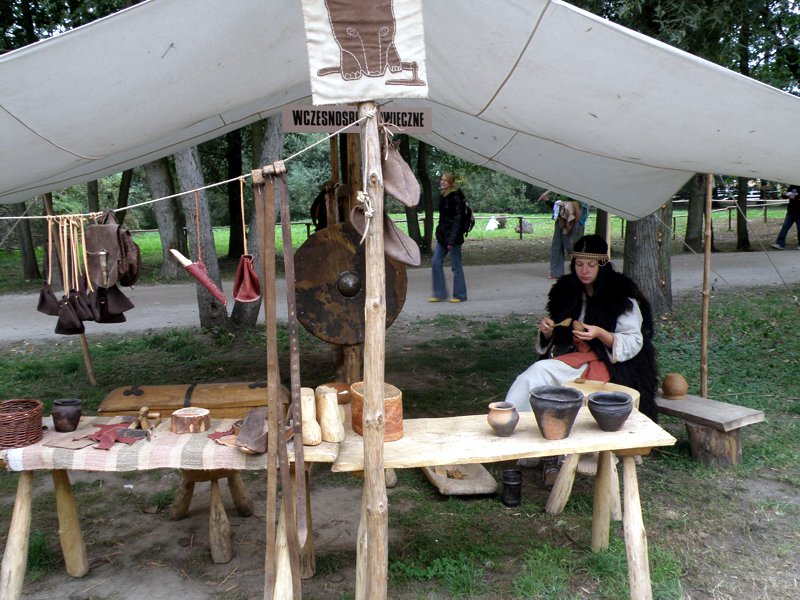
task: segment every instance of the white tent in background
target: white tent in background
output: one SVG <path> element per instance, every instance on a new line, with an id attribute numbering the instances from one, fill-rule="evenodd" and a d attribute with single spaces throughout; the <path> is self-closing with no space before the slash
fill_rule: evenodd
<path id="1" fill-rule="evenodd" d="M 698 171 L 789 181 L 797 178 L 795 139 L 800 138 L 800 99 L 554 0 L 429 0 L 423 3 L 429 99 L 402 101 L 402 105 L 431 106 L 433 131 L 418 137 L 467 160 L 583 200 L 631 219 L 650 214 Z M 130 168 L 212 138 L 278 112 L 285 103 L 310 103 L 309 71 L 300 3 L 275 0 L 150 0 L 86 26 L 0 56 L 0 203 L 14 202 Z"/>

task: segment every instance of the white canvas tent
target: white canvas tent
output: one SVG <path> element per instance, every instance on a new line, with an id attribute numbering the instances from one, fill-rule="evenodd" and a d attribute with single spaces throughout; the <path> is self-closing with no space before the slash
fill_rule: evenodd
<path id="1" fill-rule="evenodd" d="M 439 0 L 423 2 L 429 99 L 401 102 L 432 107 L 433 132 L 419 137 L 464 159 L 570 195 L 631 219 L 652 213 L 697 171 L 788 181 L 796 179 L 795 142 L 800 136 L 800 99 L 615 25 L 561 2 L 542 0 Z M 150 0 L 102 20 L 0 57 L 0 203 L 19 202 L 40 194 L 124 170 L 212 138 L 278 112 L 284 104 L 311 102 L 301 3 L 275 0 Z"/>

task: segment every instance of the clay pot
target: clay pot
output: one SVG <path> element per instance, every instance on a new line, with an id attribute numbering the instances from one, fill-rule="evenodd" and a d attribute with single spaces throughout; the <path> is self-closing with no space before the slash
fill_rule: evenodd
<path id="1" fill-rule="evenodd" d="M 669 373 L 662 379 L 662 393 L 663 397 L 668 399 L 677 400 L 685 398 L 688 389 L 688 385 L 684 377 L 678 373 Z"/>
<path id="2" fill-rule="evenodd" d="M 513 404 L 505 401 L 499 401 L 488 404 L 489 412 L 486 419 L 496 435 L 502 437 L 507 437 L 511 435 L 519 420 L 519 414 Z"/>
<path id="3" fill-rule="evenodd" d="M 75 430 L 79 424 L 82 413 L 82 402 L 78 399 L 68 398 L 58 399 L 53 401 L 52 418 L 56 432 L 70 432 Z"/>
<path id="4" fill-rule="evenodd" d="M 580 390 L 559 386 L 540 386 L 531 391 L 530 402 L 539 429 L 545 439 L 558 440 L 568 437 L 575 419 L 583 403 L 583 394 Z"/>
<path id="5" fill-rule="evenodd" d="M 402 393 L 398 388 L 388 383 L 384 383 L 384 405 L 383 409 L 385 421 L 384 436 L 384 441 L 394 441 L 403 437 L 403 426 Z M 353 431 L 359 435 L 363 435 L 363 418 L 364 382 L 357 382 L 352 384 L 350 391 L 352 419 L 351 424 Z"/>
<path id="6" fill-rule="evenodd" d="M 595 392 L 588 395 L 588 407 L 591 414 L 595 419 L 600 427 L 604 431 L 617 431 L 621 429 L 631 412 L 633 407 L 633 399 L 629 394 L 622 392 Z"/>

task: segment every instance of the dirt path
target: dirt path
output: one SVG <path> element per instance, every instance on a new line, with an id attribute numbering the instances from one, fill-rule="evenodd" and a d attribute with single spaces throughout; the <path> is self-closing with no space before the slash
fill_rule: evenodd
<path id="1" fill-rule="evenodd" d="M 456 314 L 469 317 L 498 316 L 542 310 L 552 281 L 548 279 L 548 265 L 542 262 L 465 267 L 470 299 L 464 304 L 427 303 L 430 292 L 430 269 L 422 268 L 408 270 L 408 293 L 399 321 L 433 317 L 442 314 Z M 99 333 L 122 333 L 199 325 L 194 283 L 170 285 L 140 286 L 125 291 L 137 308 L 126 313 L 127 321 L 121 324 L 105 325 L 86 322 L 87 336 Z M 800 251 L 782 251 L 715 254 L 712 259 L 712 281 L 717 289 L 729 287 L 777 285 L 800 282 Z M 3 308 L 0 314 L 0 343 L 26 340 L 31 341 L 52 339 L 55 320 L 36 311 L 38 293 L 2 295 Z M 672 257 L 672 279 L 673 295 L 702 288 L 703 256 L 682 254 Z M 285 282 L 281 278 L 277 282 L 278 316 L 285 319 Z M 230 281 L 222 286 L 229 293 L 231 288 Z M 621 261 L 615 261 L 616 268 L 621 269 Z"/>

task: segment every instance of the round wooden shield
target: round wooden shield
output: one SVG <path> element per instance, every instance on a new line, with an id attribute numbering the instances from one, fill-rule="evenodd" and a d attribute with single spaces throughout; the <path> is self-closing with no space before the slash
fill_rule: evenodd
<path id="1" fill-rule="evenodd" d="M 298 320 L 310 333 L 327 342 L 343 345 L 356 345 L 364 342 L 365 320 L 366 265 L 365 248 L 360 243 L 360 236 L 348 222 L 330 226 L 314 234 L 295 252 L 295 283 Z M 407 293 L 407 276 L 404 264 L 385 256 L 386 290 L 386 328 L 390 326 L 402 309 Z"/>

